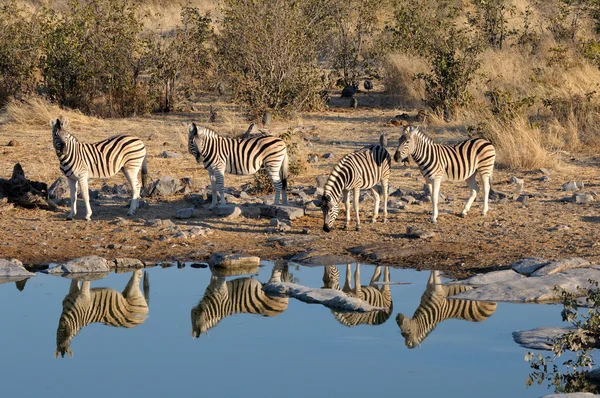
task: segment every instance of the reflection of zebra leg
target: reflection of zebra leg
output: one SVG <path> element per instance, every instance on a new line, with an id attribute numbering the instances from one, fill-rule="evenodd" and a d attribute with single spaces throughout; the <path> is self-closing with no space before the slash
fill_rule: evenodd
<path id="1" fill-rule="evenodd" d="M 341 290 L 339 283 L 340 275 L 339 271 L 336 266 L 332 265 L 324 266 L 324 272 L 322 280 L 324 285 L 323 288 L 337 290 Z"/>

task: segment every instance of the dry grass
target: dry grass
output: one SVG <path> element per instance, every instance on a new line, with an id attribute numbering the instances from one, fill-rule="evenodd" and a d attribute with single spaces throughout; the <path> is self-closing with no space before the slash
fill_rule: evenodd
<path id="1" fill-rule="evenodd" d="M 425 86 L 422 80 L 414 79 L 415 74 L 422 72 L 427 72 L 429 68 L 425 60 L 417 57 L 410 56 L 403 54 L 390 54 L 386 59 L 383 68 L 383 82 L 385 90 L 393 104 L 404 108 L 411 109 L 422 107 L 425 96 Z"/>

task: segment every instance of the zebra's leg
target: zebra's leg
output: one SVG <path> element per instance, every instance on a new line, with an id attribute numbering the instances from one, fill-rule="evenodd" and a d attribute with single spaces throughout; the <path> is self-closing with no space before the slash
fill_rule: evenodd
<path id="1" fill-rule="evenodd" d="M 275 191 L 274 200 L 273 204 L 276 205 L 280 204 L 282 189 L 282 183 L 279 171 L 279 169 L 273 168 L 267 168 L 267 173 L 269 176 L 273 184 L 274 190 Z"/>
<path id="2" fill-rule="evenodd" d="M 470 209 L 472 204 L 476 197 L 479 190 L 478 183 L 477 185 L 476 179 L 476 175 L 475 173 L 468 178 L 467 177 L 466 182 L 471 191 L 471 193 L 461 213 L 461 216 L 464 217 L 466 216 Z"/>
<path id="3" fill-rule="evenodd" d="M 141 278 L 143 274 L 141 269 L 136 269 L 132 274 L 129 280 L 122 293 L 122 296 L 126 299 L 133 297 L 143 297 L 142 293 L 140 289 L 140 284 Z"/>
<path id="4" fill-rule="evenodd" d="M 79 178 L 79 184 L 85 205 L 86 209 L 85 220 L 90 221 L 91 220 L 92 212 L 90 204 L 89 196 L 88 183 L 88 179 L 87 175 L 84 176 Z"/>
<path id="5" fill-rule="evenodd" d="M 138 206 L 140 194 L 140 185 L 137 177 L 138 175 L 138 168 L 133 169 L 129 169 L 124 167 L 122 170 L 123 173 L 130 185 L 132 190 L 132 199 L 131 204 L 129 210 L 127 214 L 129 216 L 134 216 Z"/>
<path id="6" fill-rule="evenodd" d="M 67 216 L 67 220 L 72 220 L 76 214 L 77 212 L 77 187 L 78 183 L 77 180 L 73 180 L 69 178 L 67 181 L 69 186 L 71 203 L 71 210 L 69 214 Z"/>
<path id="7" fill-rule="evenodd" d="M 212 198 L 210 208 L 216 207 L 217 203 L 217 187 L 215 173 L 214 169 L 210 168 L 208 170 L 211 187 Z"/>
<path id="8" fill-rule="evenodd" d="M 388 219 L 387 220 L 388 212 L 388 208 L 387 210 L 388 202 L 388 180 L 386 179 L 382 181 L 383 207 L 383 223 L 387 223 Z"/>
<path id="9" fill-rule="evenodd" d="M 221 207 L 226 205 L 226 200 L 224 192 L 224 176 L 225 170 L 223 169 L 217 169 L 216 171 L 215 169 L 215 174 L 216 184 L 220 194 L 220 203 Z"/>
<path id="10" fill-rule="evenodd" d="M 373 285 L 373 283 L 379 281 L 381 274 L 381 266 L 377 265 L 379 266 L 376 266 L 372 277 L 370 283 L 370 285 Z"/>
<path id="11" fill-rule="evenodd" d="M 354 190 L 353 200 L 354 204 L 354 208 L 356 215 L 356 231 L 360 231 L 360 223 L 359 210 L 360 192 L 360 188 L 356 187 Z"/>
<path id="12" fill-rule="evenodd" d="M 348 230 L 349 226 L 351 214 L 350 201 L 350 195 L 348 190 L 344 190 L 343 192 L 345 205 L 346 213 L 346 219 L 345 223 L 344 230 Z"/>
<path id="13" fill-rule="evenodd" d="M 354 296 L 361 299 L 363 298 L 362 295 L 361 285 L 360 278 L 360 264 L 356 262 L 356 267 L 354 275 L 354 287 L 353 292 L 354 290 Z"/>
<path id="14" fill-rule="evenodd" d="M 373 223 L 375 223 L 377 219 L 379 211 L 380 200 L 380 196 L 376 189 L 374 187 L 370 189 L 373 195 L 375 203 L 373 217 L 371 221 Z"/>
<path id="15" fill-rule="evenodd" d="M 343 293 L 347 293 L 351 292 L 351 284 L 350 280 L 351 276 L 351 266 L 350 264 L 346 264 L 346 272 L 344 285 L 342 289 Z"/>
<path id="16" fill-rule="evenodd" d="M 490 175 L 482 175 L 483 185 L 484 189 L 482 215 L 486 217 L 488 210 L 488 205 L 490 189 Z"/>
<path id="17" fill-rule="evenodd" d="M 432 197 L 431 197 L 433 208 L 431 219 L 432 224 L 437 222 L 438 212 L 438 208 L 439 194 L 441 182 L 441 178 L 437 178 L 433 180 L 432 187 Z"/>

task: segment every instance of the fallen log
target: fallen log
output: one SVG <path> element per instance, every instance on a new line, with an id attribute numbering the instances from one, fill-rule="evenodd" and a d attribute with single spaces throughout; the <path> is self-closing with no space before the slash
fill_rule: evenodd
<path id="1" fill-rule="evenodd" d="M 10 179 L 6 179 L 0 178 L 0 212 L 16 206 L 27 208 L 40 208 L 48 210 L 54 210 L 58 207 L 55 203 L 48 199 L 48 188 L 46 183 L 34 181 L 26 179 L 24 171 L 20 164 L 18 163 L 14 166 L 12 175 Z"/>

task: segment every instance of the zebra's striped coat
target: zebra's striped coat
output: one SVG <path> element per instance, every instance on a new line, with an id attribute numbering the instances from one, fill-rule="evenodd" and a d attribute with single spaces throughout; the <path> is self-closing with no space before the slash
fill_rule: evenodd
<path id="1" fill-rule="evenodd" d="M 346 217 L 345 228 L 349 228 L 350 218 L 350 201 L 349 192 L 353 191 L 353 200 L 356 217 L 356 230 L 360 229 L 359 205 L 361 189 L 370 189 L 375 199 L 375 204 L 372 222 L 376 222 L 379 212 L 380 196 L 375 188 L 376 184 L 381 183 L 384 209 L 384 224 L 387 220 L 388 183 L 392 158 L 383 146 L 377 144 L 365 147 L 353 153 L 345 155 L 334 167 L 325 185 L 321 206 L 324 217 L 323 231 L 330 232 L 339 212 L 339 203 L 343 198 L 346 209 Z"/>
<path id="2" fill-rule="evenodd" d="M 472 289 L 473 286 L 448 284 L 443 286 L 438 271 L 431 271 L 426 289 L 422 296 L 421 301 L 412 318 L 408 318 L 402 314 L 397 315 L 396 320 L 407 347 L 412 349 L 420 345 L 439 323 L 447 319 L 459 319 L 474 322 L 480 322 L 490 317 L 495 312 L 497 304 L 493 302 L 474 301 L 448 298 L 464 291 Z"/>
<path id="3" fill-rule="evenodd" d="M 60 168 L 63 174 L 67 177 L 70 190 L 71 210 L 67 217 L 69 221 L 77 214 L 77 195 L 78 185 L 83 197 L 86 209 L 85 219 L 90 221 L 92 212 L 89 200 L 88 183 L 88 178 L 109 178 L 121 170 L 132 188 L 132 199 L 128 214 L 133 217 L 138 207 L 141 186 L 138 181 L 138 171 L 142 170 L 142 186 L 146 185 L 147 168 L 146 161 L 146 147 L 139 138 L 128 135 L 119 135 L 94 143 L 81 143 L 76 138 L 66 131 L 67 121 L 58 119 L 51 122 L 53 141 L 53 145 L 60 162 Z"/>
<path id="4" fill-rule="evenodd" d="M 214 327 L 224 318 L 239 313 L 256 314 L 269 317 L 278 315 L 287 309 L 289 299 L 285 297 L 270 296 L 262 290 L 263 284 L 259 281 L 251 277 L 238 278 L 227 282 L 224 276 L 215 275 L 211 267 L 211 279 L 203 297 L 196 307 L 191 310 L 192 337 L 198 338 L 202 333 L 208 334 L 208 330 Z M 282 266 L 275 265 L 268 283 L 282 282 L 282 278 L 287 281 L 287 264 Z"/>
<path id="5" fill-rule="evenodd" d="M 373 284 L 379 280 L 381 276 L 381 266 L 376 266 L 370 282 L 368 286 L 361 286 L 360 277 L 360 265 L 356 264 L 356 269 L 354 275 L 354 288 L 351 288 L 351 266 L 347 263 L 346 270 L 346 277 L 344 285 L 341 289 L 339 283 L 340 273 L 336 266 L 325 266 L 323 278 L 324 288 L 342 290 L 346 295 L 360 299 L 375 307 L 383 307 L 385 310 L 360 313 L 356 312 L 331 311 L 338 322 L 346 326 L 351 327 L 359 325 L 379 325 L 385 323 L 391 315 L 393 310 L 393 303 L 389 284 L 384 284 L 379 288 Z M 384 274 L 384 282 L 389 282 L 389 268 L 385 265 Z"/>
<path id="6" fill-rule="evenodd" d="M 198 127 L 193 123 L 188 126 L 188 150 L 196 159 L 198 163 L 203 163 L 209 174 L 212 193 L 211 207 L 217 206 L 217 188 L 220 195 L 220 204 L 225 206 L 224 185 L 224 173 L 243 175 L 255 174 L 262 166 L 264 166 L 273 183 L 275 190 L 274 204 L 279 204 L 280 199 L 285 206 L 287 201 L 288 154 L 285 142 L 277 137 L 265 136 L 243 139 L 234 139 L 219 136 L 216 132 L 204 127 Z"/>
<path id="7" fill-rule="evenodd" d="M 54 355 L 56 359 L 60 354 L 63 358 L 66 352 L 72 358 L 71 341 L 82 328 L 92 323 L 100 322 L 106 325 L 116 327 L 133 328 L 144 322 L 148 312 L 147 296 L 143 295 L 140 289 L 140 281 L 142 277 L 142 270 L 135 270 L 122 293 L 110 288 L 90 288 L 90 281 L 83 281 L 80 286 L 77 280 L 71 280 L 69 292 L 63 301 L 63 310 L 60 316 L 56 339 L 57 347 Z"/>
<path id="8" fill-rule="evenodd" d="M 496 156 L 495 149 L 491 142 L 481 138 L 464 141 L 455 145 L 445 145 L 437 144 L 416 126 L 409 126 L 404 128 L 400 138 L 398 148 L 394 156 L 395 162 L 402 162 L 407 166 L 410 156 L 416 162 L 426 180 L 431 198 L 433 209 L 431 219 L 433 223 L 437 222 L 439 193 L 442 180 L 459 181 L 466 181 L 471 193 L 461 213 L 462 217 L 466 216 L 479 191 L 479 187 L 476 181 L 476 174 L 480 175 L 483 181 L 484 193 L 482 215 L 486 215 L 488 211 L 488 202 L 490 187 L 490 179 L 492 175 Z"/>

